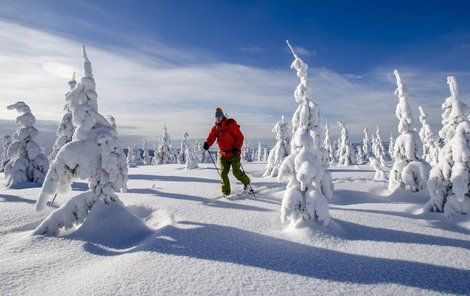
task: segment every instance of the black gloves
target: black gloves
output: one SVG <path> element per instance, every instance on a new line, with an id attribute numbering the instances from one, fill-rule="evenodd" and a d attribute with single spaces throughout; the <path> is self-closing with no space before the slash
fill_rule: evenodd
<path id="1" fill-rule="evenodd" d="M 207 151 L 209 148 L 209 144 L 208 146 L 207 142 L 204 142 L 203 147 L 203 149 Z"/>
<path id="2" fill-rule="evenodd" d="M 237 148 L 233 148 L 231 151 L 233 154 L 238 155 L 240 154 L 240 150 Z"/>

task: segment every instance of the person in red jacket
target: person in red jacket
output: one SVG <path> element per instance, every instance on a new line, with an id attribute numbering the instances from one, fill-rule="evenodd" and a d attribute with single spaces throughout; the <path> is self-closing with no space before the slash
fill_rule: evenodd
<path id="1" fill-rule="evenodd" d="M 244 137 L 236 121 L 231 118 L 227 118 L 221 108 L 216 108 L 215 119 L 215 124 L 212 128 L 203 146 L 204 150 L 208 150 L 217 139 L 221 171 L 221 187 L 223 195 L 229 195 L 231 192 L 230 182 L 228 176 L 231 166 L 233 169 L 233 174 L 244 186 L 244 190 L 246 191 L 250 183 L 250 179 L 243 170 L 241 170 L 240 156 L 243 143 Z"/>

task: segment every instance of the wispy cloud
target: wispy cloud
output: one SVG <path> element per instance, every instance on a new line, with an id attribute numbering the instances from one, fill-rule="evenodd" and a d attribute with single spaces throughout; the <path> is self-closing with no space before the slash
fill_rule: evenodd
<path id="1" fill-rule="evenodd" d="M 284 114 L 289 119 L 296 107 L 292 94 L 299 80 L 291 69 L 268 69 L 223 62 L 204 50 L 186 51 L 155 42 L 137 42 L 143 37 L 135 36 L 135 48 L 90 46 L 88 52 L 93 65 L 101 113 L 115 116 L 123 139 L 134 139 L 141 137 L 156 139 L 161 133 L 162 126 L 165 122 L 174 138 L 180 138 L 185 131 L 189 131 L 192 137 L 204 138 L 212 122 L 214 107 L 221 106 L 232 116 L 237 118 L 248 138 L 270 138 L 272 125 Z M 64 93 L 68 91 L 67 77 L 73 69 L 81 76 L 81 61 L 80 43 L 76 40 L 5 21 L 0 22 L 0 106 L 5 106 L 18 99 L 26 100 L 39 120 L 50 122 L 58 122 L 62 115 Z M 363 127 L 375 128 L 378 123 L 387 138 L 390 131 L 396 132 L 396 119 L 394 115 L 396 100 L 392 93 L 395 87 L 391 68 L 378 68 L 372 73 L 342 74 L 323 68 L 314 68 L 314 62 L 310 70 L 312 92 L 314 99 L 318 101 L 324 115 L 332 125 L 339 119 L 345 122 L 356 140 L 360 139 Z M 431 114 L 433 123 L 437 126 L 440 120 L 440 104 L 447 95 L 444 72 L 429 72 L 415 68 L 402 70 L 404 79 L 412 93 L 412 105 L 422 104 Z M 18 114 L 0 107 L 0 118 L 12 121 Z M 297 48 L 298 53 L 307 60 L 312 53 Z M 462 72 L 463 79 L 468 81 L 469 73 Z M 332 132 L 337 133 L 336 127 L 332 126 Z"/>

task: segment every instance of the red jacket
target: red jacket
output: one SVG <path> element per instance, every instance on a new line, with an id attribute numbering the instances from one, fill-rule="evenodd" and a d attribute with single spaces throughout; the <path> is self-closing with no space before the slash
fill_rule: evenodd
<path id="1" fill-rule="evenodd" d="M 214 125 L 208 135 L 206 142 L 210 147 L 217 140 L 219 152 L 222 158 L 229 158 L 238 155 L 241 150 L 244 141 L 244 137 L 237 123 L 234 119 L 230 119 L 224 118 L 219 125 Z M 239 150 L 237 154 L 233 152 L 234 147 Z"/>

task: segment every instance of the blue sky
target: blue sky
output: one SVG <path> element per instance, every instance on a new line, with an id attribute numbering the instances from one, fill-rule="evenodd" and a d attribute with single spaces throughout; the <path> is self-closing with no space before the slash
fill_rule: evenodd
<path id="1" fill-rule="evenodd" d="M 60 115 L 66 84 L 64 72 L 57 70 L 60 64 L 80 71 L 80 43 L 87 44 L 96 75 L 101 111 L 115 115 L 124 137 L 145 137 L 151 140 L 159 136 L 162 123 L 166 122 L 175 139 L 187 129 L 193 137 L 204 137 L 212 120 L 213 109 L 219 104 L 239 120 L 249 138 L 269 138 L 272 125 L 284 114 L 289 118 L 296 106 L 291 94 L 298 80 L 289 68 L 292 58 L 284 41 L 289 38 L 311 69 L 312 92 L 322 108 L 324 117 L 333 125 L 339 119 L 346 123 L 355 140 L 359 140 L 363 127 L 373 129 L 379 123 L 386 139 L 391 131 L 396 135 L 396 126 L 393 69 L 398 67 L 411 92 L 410 99 L 413 106 L 422 105 L 429 112 L 435 129 L 439 128 L 441 102 L 448 96 L 446 75 L 457 74 L 462 98 L 467 104 L 470 87 L 470 4 L 461 1 L 246 1 L 0 1 L 0 25 L 1 29 L 0 54 L 4 74 L 0 83 L 0 103 L 5 106 L 14 97 L 22 97 L 31 104 L 39 119 L 53 123 Z M 17 115 L 3 110 L 0 114 L 4 120 L 11 120 Z"/>

